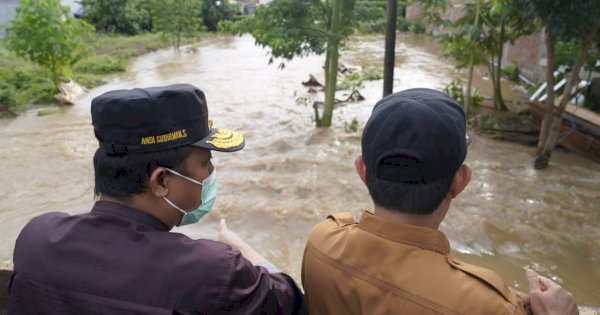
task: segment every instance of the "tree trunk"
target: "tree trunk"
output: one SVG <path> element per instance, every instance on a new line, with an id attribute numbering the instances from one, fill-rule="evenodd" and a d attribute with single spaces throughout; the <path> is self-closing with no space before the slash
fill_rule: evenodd
<path id="1" fill-rule="evenodd" d="M 328 80 L 329 80 L 328 76 L 329 66 L 331 58 L 330 50 L 328 49 L 326 52 L 326 56 L 324 68 L 325 74 L 325 88 L 328 84 Z M 322 127 L 322 117 L 320 117 L 318 106 L 316 101 L 313 105 L 314 108 L 315 122 L 316 127 Z"/>
<path id="2" fill-rule="evenodd" d="M 335 98 L 336 85 L 338 69 L 338 61 L 339 53 L 338 49 L 340 40 L 341 16 L 341 0 L 332 0 L 332 17 L 327 48 L 329 56 L 329 62 L 328 67 L 326 70 L 326 85 L 324 109 L 321 120 L 321 127 L 331 127 L 332 114 Z"/>
<path id="3" fill-rule="evenodd" d="M 465 102 L 464 107 L 465 113 L 468 117 L 472 101 L 471 91 L 472 89 L 472 82 L 474 67 L 474 47 L 469 47 L 470 56 L 469 54 L 468 78 L 467 87 L 465 93 Z M 480 14 L 479 7 L 478 5 L 475 18 L 475 25 L 478 25 L 479 18 Z M 475 40 L 471 33 L 471 37 L 472 45 Z"/>
<path id="4" fill-rule="evenodd" d="M 503 46 L 505 35 L 505 26 L 502 22 L 500 29 L 499 40 L 497 50 L 497 63 L 496 61 L 494 76 L 495 74 L 494 85 L 494 106 L 499 109 L 503 111 L 507 111 L 508 110 L 504 102 L 501 89 L 502 69 Z"/>
<path id="5" fill-rule="evenodd" d="M 465 96 L 465 101 L 464 108 L 466 116 L 468 117 L 472 101 L 471 91 L 473 74 L 474 70 L 474 60 L 473 62 L 474 57 L 473 56 L 474 52 L 471 52 L 469 64 L 468 77 L 468 79 Z"/>
<path id="6" fill-rule="evenodd" d="M 538 164 L 544 164 L 542 160 L 541 153 L 547 138 L 550 128 L 552 120 L 552 115 L 555 96 L 554 89 L 555 80 L 553 75 L 555 66 L 555 40 L 546 32 L 546 39 L 545 39 L 547 55 L 546 84 L 546 102 L 543 119 L 542 120 L 537 149 L 536 156 L 534 160 L 534 167 Z"/>
<path id="7" fill-rule="evenodd" d="M 566 107 L 571 98 L 571 92 L 573 88 L 577 84 L 579 79 L 578 75 L 585 60 L 585 57 L 595 37 L 599 27 L 594 27 L 588 34 L 581 44 L 577 58 L 566 85 L 559 104 L 557 108 L 555 108 L 553 103 L 548 103 L 547 106 L 551 106 L 550 121 L 546 137 L 534 160 L 534 167 L 537 169 L 542 169 L 548 166 L 552 151 L 556 144 L 562 122 L 562 117 Z M 553 85 L 549 88 L 553 90 Z"/>
<path id="8" fill-rule="evenodd" d="M 394 73 L 395 53 L 396 31 L 397 7 L 397 0 L 388 0 L 387 7 L 386 34 L 385 45 L 384 68 L 384 73 L 383 96 L 385 97 L 393 92 L 393 83 Z"/>

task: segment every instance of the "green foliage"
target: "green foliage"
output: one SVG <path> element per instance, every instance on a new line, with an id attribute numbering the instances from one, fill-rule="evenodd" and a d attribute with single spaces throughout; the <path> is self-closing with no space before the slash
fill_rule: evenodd
<path id="1" fill-rule="evenodd" d="M 426 28 L 423 23 L 419 20 L 417 19 L 412 20 L 408 20 L 403 17 L 398 17 L 397 20 L 396 27 L 397 25 L 397 30 L 404 32 L 411 32 L 417 34 L 422 34 L 426 32 Z"/>
<path id="2" fill-rule="evenodd" d="M 381 69 L 369 68 L 368 68 L 361 72 L 362 78 L 366 81 L 379 80 L 383 78 L 383 73 Z"/>
<path id="3" fill-rule="evenodd" d="M 326 12 L 328 10 L 320 0 L 274 0 L 268 5 L 258 7 L 250 25 L 251 33 L 254 37 L 257 45 L 271 48 L 270 63 L 276 58 L 282 58 L 290 60 L 295 56 L 303 56 L 313 52 L 319 54 L 325 53 L 325 46 L 327 39 L 327 29 L 328 25 Z"/>
<path id="4" fill-rule="evenodd" d="M 0 45 L 0 116 L 8 115 L 13 116 L 27 109 L 27 105 L 33 103 L 42 104 L 54 101 L 55 88 L 50 78 L 48 71 L 27 60 L 18 57 Z M 91 88 L 106 82 L 106 74 L 115 71 L 123 71 L 129 58 L 167 46 L 159 40 L 160 36 L 156 34 L 147 34 L 136 36 L 109 36 L 98 33 L 91 47 L 96 47 L 96 54 L 85 58 L 81 60 L 73 66 L 73 74 L 72 79 L 84 86 Z"/>
<path id="5" fill-rule="evenodd" d="M 231 20 L 223 20 L 218 22 L 217 27 L 217 32 L 222 32 L 226 33 L 237 34 L 238 33 L 237 28 L 237 23 Z"/>
<path id="6" fill-rule="evenodd" d="M 359 126 L 357 118 L 353 118 L 351 122 L 350 123 L 346 122 L 344 122 L 344 126 L 345 132 L 349 133 L 353 133 L 358 131 Z"/>
<path id="7" fill-rule="evenodd" d="M 239 7 L 237 4 L 233 4 L 226 0 L 204 0 L 202 7 L 202 19 L 206 28 L 210 31 L 213 32 L 217 31 L 218 29 L 219 22 L 224 21 L 231 21 L 236 13 L 239 11 Z"/>
<path id="8" fill-rule="evenodd" d="M 490 7 L 484 7 L 473 4 L 465 4 L 464 9 L 464 14 L 451 25 L 452 31 L 442 36 L 441 41 L 443 50 L 445 54 L 454 58 L 457 62 L 457 68 L 466 68 L 471 64 L 476 65 L 485 62 L 488 55 L 485 53 L 490 51 L 489 46 L 489 40 L 485 38 L 485 30 L 484 19 L 481 15 Z"/>
<path id="9" fill-rule="evenodd" d="M 364 87 L 363 82 L 373 80 L 378 80 L 382 79 L 382 74 L 380 70 L 372 69 L 368 69 L 364 71 L 356 71 L 347 76 L 342 79 L 337 88 L 339 90 L 349 90 L 354 91 Z"/>
<path id="10" fill-rule="evenodd" d="M 98 31 L 102 31 L 110 33 L 118 33 L 132 35 L 139 34 L 145 31 L 150 31 L 152 27 L 152 23 L 151 16 L 148 10 L 149 5 L 143 0 L 81 0 L 80 2 L 84 11 L 84 18 L 94 25 Z"/>
<path id="11" fill-rule="evenodd" d="M 465 103 L 465 92 L 464 94 L 465 89 L 462 84 L 460 80 L 453 80 L 450 84 L 444 87 L 443 92 L 445 93 L 455 100 L 464 107 Z M 479 90 L 475 88 L 476 89 L 472 89 L 471 98 L 471 104 L 475 106 L 479 106 L 483 100 L 483 96 Z"/>
<path id="12" fill-rule="evenodd" d="M 116 72 L 120 72 L 125 71 L 124 59 L 113 56 L 108 56 L 92 56 L 84 59 L 77 63 L 73 68 L 75 72 L 84 72 L 94 74 L 104 74 Z"/>
<path id="13" fill-rule="evenodd" d="M 521 14 L 528 15 L 530 19 L 537 19 L 546 29 L 546 33 L 556 40 L 565 40 L 585 38 L 589 31 L 600 24 L 600 2 L 587 0 L 555 0 L 551 1 L 547 0 L 496 0 L 496 2 L 503 3 L 511 3 L 520 8 Z"/>
<path id="14" fill-rule="evenodd" d="M 556 63 L 556 67 L 563 66 L 571 67 L 574 64 L 578 54 L 579 48 L 581 44 L 581 40 L 572 39 L 570 40 L 560 40 L 556 42 L 555 53 Z M 585 65 L 587 69 L 593 69 L 597 71 L 600 70 L 600 67 L 596 66 L 596 61 L 600 59 L 600 50 L 598 45 L 600 45 L 600 41 L 598 41 L 598 44 L 593 46 L 588 52 L 585 58 Z"/>
<path id="15" fill-rule="evenodd" d="M 417 34 L 421 34 L 425 33 L 426 29 L 424 25 L 418 20 L 414 20 L 409 22 L 408 31 Z"/>
<path id="16" fill-rule="evenodd" d="M 182 36 L 191 37 L 195 35 L 201 28 L 202 19 L 200 16 L 201 0 L 149 0 L 153 5 L 152 13 L 154 18 L 154 31 L 162 32 L 166 37 L 170 37 L 171 42 L 175 50 L 179 50 Z"/>
<path id="17" fill-rule="evenodd" d="M 385 10 L 387 1 L 383 0 L 370 0 L 372 1 L 364 0 L 356 2 L 354 10 L 354 16 L 357 24 L 359 32 L 366 33 L 384 33 L 386 24 L 386 14 Z"/>
<path id="18" fill-rule="evenodd" d="M 462 83 L 458 80 L 453 80 L 450 84 L 444 87 L 443 92 L 455 100 L 464 107 L 464 95 Z"/>
<path id="19" fill-rule="evenodd" d="M 502 68 L 502 72 L 508 79 L 512 81 L 517 82 L 519 81 L 519 72 L 520 74 L 519 67 L 520 69 L 519 64 L 513 61 L 512 64 L 505 66 Z"/>
<path id="20" fill-rule="evenodd" d="M 9 115 L 13 116 L 18 114 L 26 109 L 26 105 L 30 102 L 35 103 L 47 103 L 53 101 L 56 90 L 54 84 L 49 78 L 47 71 L 29 62 L 21 62 L 15 60 L 19 67 L 11 71 L 4 71 L 0 72 L 0 116 Z"/>
<path id="21" fill-rule="evenodd" d="M 363 87 L 364 78 L 363 77 L 360 72 L 356 71 L 345 77 L 343 79 L 339 84 L 337 88 L 337 89 L 346 90 L 350 90 L 354 91 L 359 89 Z"/>
<path id="22" fill-rule="evenodd" d="M 59 0 L 21 0 L 14 19 L 7 28 L 5 42 L 8 49 L 14 52 L 19 56 L 31 60 L 49 71 L 53 82 L 56 88 L 62 76 L 70 76 L 70 67 L 89 52 L 85 39 L 90 37 L 93 30 L 92 26 L 83 21 L 71 18 L 68 7 L 61 6 Z"/>

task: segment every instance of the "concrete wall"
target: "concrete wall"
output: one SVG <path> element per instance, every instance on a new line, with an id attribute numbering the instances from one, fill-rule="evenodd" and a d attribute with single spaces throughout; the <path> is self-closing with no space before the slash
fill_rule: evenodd
<path id="1" fill-rule="evenodd" d="M 505 44 L 504 49 L 503 64 L 507 65 L 514 61 L 520 65 L 520 73 L 529 80 L 535 82 L 544 80 L 546 68 L 546 51 L 544 38 L 544 34 L 541 30 L 531 35 L 521 37 L 515 41 L 514 46 L 509 43 Z"/>

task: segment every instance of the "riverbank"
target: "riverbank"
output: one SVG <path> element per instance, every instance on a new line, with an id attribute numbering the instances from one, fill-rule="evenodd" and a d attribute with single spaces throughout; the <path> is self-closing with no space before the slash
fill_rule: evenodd
<path id="1" fill-rule="evenodd" d="M 133 36 L 97 34 L 89 44 L 93 47 L 93 53 L 73 65 L 72 69 L 73 73 L 72 79 L 84 87 L 90 89 L 106 83 L 109 77 L 114 74 L 125 71 L 133 58 L 146 53 L 169 47 L 171 42 L 164 39 L 161 34 L 153 33 Z M 54 103 L 57 92 L 54 88 L 48 72 L 30 61 L 17 57 L 0 44 L 0 117 L 15 116 L 25 111 L 31 106 Z M 198 37 L 185 39 L 184 43 L 189 44 L 211 35 L 202 32 Z"/>

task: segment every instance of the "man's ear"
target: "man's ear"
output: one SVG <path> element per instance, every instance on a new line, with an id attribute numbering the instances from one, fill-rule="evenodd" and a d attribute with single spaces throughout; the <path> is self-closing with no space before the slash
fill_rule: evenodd
<path id="1" fill-rule="evenodd" d="M 451 187 L 449 192 L 452 198 L 457 197 L 467 186 L 471 179 L 471 170 L 470 166 L 466 164 L 462 164 L 456 173 Z"/>
<path id="2" fill-rule="evenodd" d="M 157 167 L 150 175 L 149 184 L 150 190 L 152 194 L 158 197 L 165 197 L 168 193 L 167 183 L 169 178 L 167 175 L 167 172 L 164 167 Z"/>
<path id="3" fill-rule="evenodd" d="M 364 162 L 363 158 L 361 154 L 360 154 L 356 157 L 355 162 L 355 166 L 358 174 L 363 183 L 366 185 L 366 166 Z"/>

